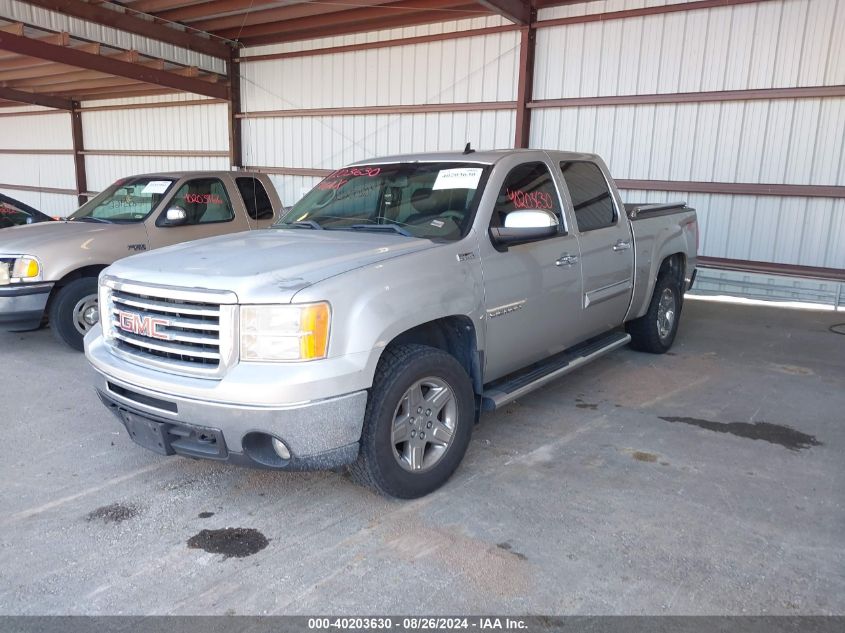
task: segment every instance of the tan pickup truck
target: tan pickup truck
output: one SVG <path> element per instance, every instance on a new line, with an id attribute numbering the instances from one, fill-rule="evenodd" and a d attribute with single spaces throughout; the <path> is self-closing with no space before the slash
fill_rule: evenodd
<path id="1" fill-rule="evenodd" d="M 83 350 L 83 336 L 98 322 L 97 295 L 97 277 L 102 270 L 117 260 L 133 254 L 196 239 L 266 227 L 277 219 L 282 208 L 278 195 L 266 175 L 248 172 L 173 172 L 135 176 L 119 180 L 64 220 L 12 227 L 0 232 L 0 327 L 14 332 L 35 329 L 49 322 L 57 338 L 78 350 Z"/>

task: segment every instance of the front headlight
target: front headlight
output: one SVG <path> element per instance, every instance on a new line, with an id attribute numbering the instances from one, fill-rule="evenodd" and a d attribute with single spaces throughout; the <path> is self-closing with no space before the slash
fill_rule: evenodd
<path id="1" fill-rule="evenodd" d="M 98 305 L 100 313 L 99 322 L 101 323 L 103 335 L 106 343 L 112 343 L 114 339 L 114 304 L 112 298 L 112 289 L 104 283 L 100 283 L 98 289 Z"/>
<path id="2" fill-rule="evenodd" d="M 5 285 L 11 283 L 25 281 L 41 281 L 42 270 L 39 262 L 37 258 L 30 256 L 0 256 L 0 285 Z"/>
<path id="3" fill-rule="evenodd" d="M 330 308 L 327 302 L 309 304 L 275 305 L 245 305 L 240 307 L 240 358 L 244 361 L 305 361 L 325 358 L 327 353 L 330 319 Z"/>

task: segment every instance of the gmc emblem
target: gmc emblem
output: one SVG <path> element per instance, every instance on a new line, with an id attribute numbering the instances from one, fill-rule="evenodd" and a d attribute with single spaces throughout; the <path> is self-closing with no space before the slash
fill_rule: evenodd
<path id="1" fill-rule="evenodd" d="M 171 324 L 169 320 L 150 316 L 142 316 L 138 314 L 130 312 L 118 311 L 118 325 L 121 330 L 142 336 L 163 340 L 169 340 L 169 336 L 165 333 L 161 332 L 159 328 L 164 327 Z"/>

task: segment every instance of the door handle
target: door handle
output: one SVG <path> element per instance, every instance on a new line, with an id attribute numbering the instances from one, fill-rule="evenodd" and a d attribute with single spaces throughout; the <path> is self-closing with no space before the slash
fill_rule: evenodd
<path id="1" fill-rule="evenodd" d="M 612 247 L 612 251 L 619 251 L 626 250 L 631 248 L 631 240 L 625 240 L 619 239 Z"/>
<path id="2" fill-rule="evenodd" d="M 564 253 L 555 261 L 555 266 L 571 266 L 579 262 L 579 257 L 577 256 Z"/>

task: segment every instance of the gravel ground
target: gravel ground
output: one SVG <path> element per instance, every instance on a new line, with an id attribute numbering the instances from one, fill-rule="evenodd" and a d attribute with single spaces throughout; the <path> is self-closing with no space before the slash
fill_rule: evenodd
<path id="1" fill-rule="evenodd" d="M 481 420 L 461 469 L 443 490 L 412 503 L 387 500 L 358 487 L 341 474 L 256 471 L 175 457 L 164 458 L 136 447 L 94 395 L 85 358 L 56 344 L 49 331 L 0 335 L 3 443 L 0 464 L 3 485 L 0 521 L 0 614 L 345 614 L 469 613 L 532 614 L 845 614 L 845 507 L 845 338 L 827 330 L 845 315 L 689 301 L 674 350 L 662 357 L 621 350 Z"/>

